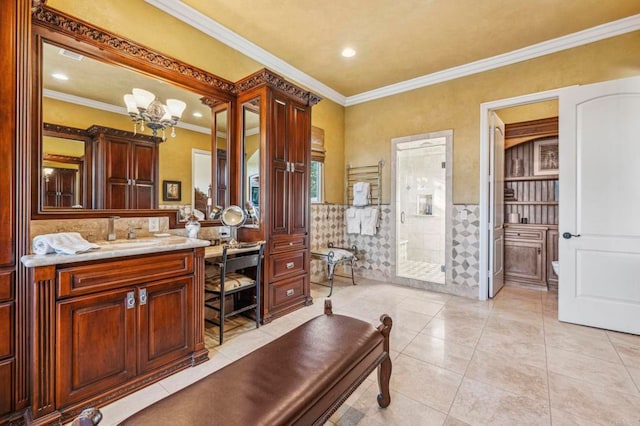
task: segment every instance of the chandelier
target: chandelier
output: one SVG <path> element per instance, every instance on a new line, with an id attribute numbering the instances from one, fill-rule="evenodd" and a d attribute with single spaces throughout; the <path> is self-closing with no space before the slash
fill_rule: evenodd
<path id="1" fill-rule="evenodd" d="M 158 101 L 153 93 L 139 88 L 134 88 L 131 94 L 124 95 L 124 100 L 126 104 L 128 113 L 134 123 L 134 134 L 136 134 L 138 124 L 140 124 L 140 131 L 144 131 L 145 124 L 151 129 L 154 137 L 157 136 L 158 130 L 162 130 L 162 141 L 166 141 L 165 130 L 167 127 L 171 127 L 171 136 L 175 138 L 175 126 L 180 118 L 186 106 L 185 102 L 174 99 L 168 99 L 166 106 Z"/>

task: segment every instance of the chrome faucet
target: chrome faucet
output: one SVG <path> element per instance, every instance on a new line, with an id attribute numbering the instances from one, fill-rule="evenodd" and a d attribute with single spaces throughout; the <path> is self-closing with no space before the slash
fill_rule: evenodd
<path id="1" fill-rule="evenodd" d="M 112 241 L 116 240 L 115 223 L 115 221 L 120 218 L 117 216 L 113 216 L 108 218 L 108 224 L 107 241 Z"/>

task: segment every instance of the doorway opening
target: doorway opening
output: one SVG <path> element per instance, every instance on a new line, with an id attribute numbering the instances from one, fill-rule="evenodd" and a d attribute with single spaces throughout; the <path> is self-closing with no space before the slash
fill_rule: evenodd
<path id="1" fill-rule="evenodd" d="M 479 300 L 486 300 L 490 297 L 497 264 L 502 266 L 503 262 L 496 262 L 496 255 L 504 255 L 496 245 L 494 235 L 496 231 L 495 212 L 497 208 L 504 209 L 503 187 L 496 192 L 501 194 L 500 200 L 495 197 L 496 191 L 496 185 L 504 186 L 504 164 L 500 163 L 500 169 L 495 169 L 494 154 L 494 141 L 491 136 L 492 122 L 491 118 L 496 111 L 503 117 L 506 113 L 505 109 L 535 104 L 550 101 L 557 101 L 559 97 L 559 90 L 543 92 L 490 102 L 481 104 L 480 164 L 480 247 L 479 262 Z"/>
<path id="2" fill-rule="evenodd" d="M 449 206 L 451 202 L 449 157 L 453 131 L 445 131 L 394 139 L 392 140 L 393 158 L 393 201 L 395 221 L 395 278 L 407 280 L 413 285 L 421 285 L 417 282 L 431 283 L 433 285 L 444 285 L 446 281 L 447 237 Z"/>

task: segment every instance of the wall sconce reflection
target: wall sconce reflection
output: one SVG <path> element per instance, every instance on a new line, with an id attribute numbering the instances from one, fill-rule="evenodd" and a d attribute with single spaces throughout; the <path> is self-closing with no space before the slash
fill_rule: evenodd
<path id="1" fill-rule="evenodd" d="M 48 183 L 51 175 L 54 171 L 54 169 L 49 167 L 44 167 L 43 170 L 43 174 L 46 182 Z"/>

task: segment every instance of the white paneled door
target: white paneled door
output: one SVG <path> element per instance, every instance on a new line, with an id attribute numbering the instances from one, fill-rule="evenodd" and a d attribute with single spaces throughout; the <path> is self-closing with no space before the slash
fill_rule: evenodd
<path id="1" fill-rule="evenodd" d="M 640 77 L 625 79 L 563 89 L 560 98 L 560 174 L 559 319 L 563 321 L 636 334 L 640 334 Z"/>
<path id="2" fill-rule="evenodd" d="M 490 236 L 489 240 L 492 244 L 489 261 L 492 266 L 492 273 L 489 278 L 489 297 L 493 298 L 504 285 L 504 189 L 504 153 L 505 125 L 495 112 L 491 112 L 490 127 L 490 168 L 491 172 L 490 195 L 490 224 L 489 228 Z"/>

